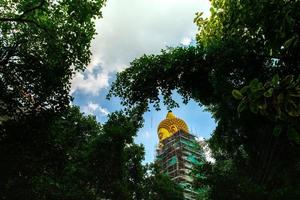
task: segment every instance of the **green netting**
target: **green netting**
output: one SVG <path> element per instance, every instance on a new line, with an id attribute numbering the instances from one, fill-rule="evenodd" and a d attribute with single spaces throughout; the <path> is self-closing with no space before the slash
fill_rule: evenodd
<path id="1" fill-rule="evenodd" d="M 179 183 L 179 185 L 183 186 L 187 186 L 189 184 L 187 183 Z"/>
<path id="2" fill-rule="evenodd" d="M 169 166 L 173 165 L 177 163 L 177 156 L 176 155 L 172 157 L 168 162 L 168 166 Z"/>
<path id="3" fill-rule="evenodd" d="M 188 146 L 195 148 L 196 147 L 195 143 L 194 143 L 190 141 L 185 140 L 181 140 L 182 143 Z"/>
<path id="4" fill-rule="evenodd" d="M 198 178 L 202 179 L 206 179 L 206 177 L 204 175 L 200 174 L 199 174 L 194 175 Z"/>
<path id="5" fill-rule="evenodd" d="M 204 163 L 205 162 L 198 161 L 198 165 L 203 165 Z"/>
<path id="6" fill-rule="evenodd" d="M 193 141 L 195 140 L 191 141 L 185 139 L 181 139 L 181 143 L 185 144 L 186 146 L 192 148 L 193 150 L 197 150 L 197 151 L 201 149 L 199 144 L 195 141 Z"/>
<path id="7" fill-rule="evenodd" d="M 194 164 L 200 164 L 200 163 L 194 155 L 190 155 L 187 157 L 187 161 L 188 160 Z"/>
<path id="8" fill-rule="evenodd" d="M 192 186 L 188 183 L 179 183 L 180 187 L 184 189 L 186 188 L 190 188 Z"/>

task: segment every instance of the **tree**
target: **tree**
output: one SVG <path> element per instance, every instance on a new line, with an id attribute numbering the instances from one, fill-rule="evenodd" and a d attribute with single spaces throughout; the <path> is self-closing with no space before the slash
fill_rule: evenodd
<path id="1" fill-rule="evenodd" d="M 210 146 L 216 159 L 216 163 L 211 171 L 213 177 L 220 177 L 216 181 L 210 182 L 211 199 L 219 199 L 215 195 L 228 193 L 228 199 L 244 199 L 249 196 L 258 199 L 279 199 L 300 197 L 297 192 L 300 186 L 298 180 L 300 173 L 298 156 L 300 149 L 298 142 L 300 129 L 299 124 L 299 84 L 298 77 L 300 70 L 299 44 L 300 17 L 297 11 L 300 7 L 300 1 L 244 1 L 212 0 L 211 16 L 207 19 L 202 19 L 201 14 L 197 14 L 195 21 L 199 27 L 196 46 L 171 48 L 163 51 L 158 55 L 145 55 L 131 62 L 130 67 L 123 72 L 119 73 L 108 96 L 118 96 L 122 98 L 122 103 L 129 109 L 139 107 L 142 112 L 146 111 L 150 102 L 159 109 L 159 94 L 162 94 L 163 102 L 170 107 L 178 106 L 171 98 L 172 92 L 176 91 L 183 96 L 183 101 L 187 102 L 191 98 L 203 105 L 211 112 L 217 122 L 217 126 L 210 141 Z M 221 181 L 230 182 L 235 189 L 235 193 L 225 188 Z M 269 84 L 274 77 L 278 80 L 271 88 Z M 222 169 L 222 163 L 232 163 L 227 167 Z M 279 109 L 283 114 L 280 119 L 274 120 L 279 115 Z M 271 103 L 264 107 L 264 101 Z M 221 174 L 226 172 L 226 176 Z"/>
<path id="2" fill-rule="evenodd" d="M 0 167 L 1 187 L 0 191 L 1 199 L 90 199 L 94 196 L 93 189 L 89 184 L 89 177 L 86 165 L 87 157 L 91 144 L 98 135 L 102 133 L 101 127 L 92 116 L 85 117 L 79 112 L 79 108 L 74 107 L 67 110 L 59 116 L 48 115 L 37 118 L 35 116 L 27 117 L 21 121 L 17 121 L 11 120 L 5 123 L 6 131 L 10 134 L 0 139 L 1 158 Z"/>
<path id="3" fill-rule="evenodd" d="M 101 16 L 100 8 L 105 4 L 106 0 L 78 0 L 74 1 L 64 0 L 55 1 L 43 0 L 39 1 L 35 0 L 7 1 L 0 1 L 0 42 L 0 139 L 0 199 L 28 199 L 32 200 L 61 199 L 69 200 L 92 199 L 148 199 L 150 187 L 145 184 L 146 176 L 146 169 L 141 162 L 145 156 L 143 146 L 134 144 L 133 139 L 141 125 L 142 119 L 134 109 L 127 113 L 121 112 L 112 113 L 105 124 L 100 125 L 93 116 L 84 116 L 77 107 L 70 106 L 70 79 L 76 71 L 83 70 L 90 60 L 90 43 L 95 33 L 94 19 Z"/>
<path id="4" fill-rule="evenodd" d="M 45 152 L 41 155 L 42 159 L 38 162 L 33 162 L 32 165 L 36 171 L 33 176 L 28 177 L 32 179 L 34 192 L 37 199 L 90 199 L 95 199 L 97 196 L 94 191 L 95 185 L 92 185 L 90 180 L 93 175 L 89 173 L 87 163 L 89 159 L 89 153 L 91 150 L 91 145 L 103 132 L 102 126 L 97 122 L 95 116 L 84 116 L 80 111 L 78 107 L 72 107 L 61 114 L 63 115 L 57 117 L 49 123 L 49 137 L 44 139 L 48 144 L 48 146 L 41 148 L 34 148 L 33 152 L 38 150 Z M 36 164 L 40 162 L 40 166 Z M 45 160 L 48 156 L 50 158 Z"/>
<path id="5" fill-rule="evenodd" d="M 133 185 L 137 186 L 143 177 L 141 162 L 144 155 L 144 151 L 142 147 L 138 146 L 133 143 L 133 137 L 136 135 L 139 125 L 132 115 L 127 116 L 121 112 L 111 113 L 108 121 L 103 126 L 103 133 L 96 139 L 90 152 L 88 164 L 89 170 L 93 176 L 91 181 L 96 187 L 96 192 L 100 197 L 110 199 L 132 199 L 132 195 L 136 195 L 135 189 Z M 135 150 L 134 154 L 131 152 Z"/>
<path id="6" fill-rule="evenodd" d="M 50 198 L 50 193 L 52 199 L 59 198 L 62 193 L 61 185 L 68 187 L 64 179 L 58 181 L 58 175 L 65 173 L 64 169 L 67 158 L 66 151 L 75 148 L 76 144 L 64 144 L 57 137 L 67 137 L 67 141 L 72 143 L 70 136 L 56 134 L 58 142 L 53 139 L 52 124 L 68 110 L 71 97 L 69 96 L 70 80 L 75 71 L 82 70 L 88 64 L 91 53 L 89 47 L 95 31 L 93 20 L 97 17 L 101 17 L 100 9 L 106 2 L 101 0 L 89 1 L 69 1 L 65 0 L 59 1 L 38 0 L 5 1 L 0 2 L 1 13 L 0 18 L 0 94 L 0 116 L 1 172 L 1 199 L 41 199 Z M 75 134 L 72 139 L 82 142 Z M 81 194 L 76 199 L 83 198 L 85 194 Z M 64 194 L 66 198 L 71 198 L 68 194 Z M 71 174 L 68 178 L 73 179 Z"/>
<path id="7" fill-rule="evenodd" d="M 150 195 L 155 191 L 155 196 L 162 195 L 174 195 L 179 187 L 173 187 L 174 183 L 169 178 L 158 175 L 148 175 L 147 167 L 141 164 L 144 157 L 144 147 L 134 143 L 132 138 L 136 135 L 140 122 L 133 116 L 118 112 L 110 114 L 108 122 L 100 126 L 93 115 L 84 116 L 77 107 L 72 107 L 55 117 L 46 117 L 39 119 L 35 117 L 29 118 L 21 122 L 11 120 L 5 123 L 7 131 L 11 134 L 0 140 L 0 170 L 0 189 L 1 199 L 28 199 L 32 200 L 54 199 L 78 200 L 85 199 L 137 199 L 154 199 Z M 167 183 L 166 188 L 161 188 L 163 183 Z M 23 134 L 19 135 L 22 128 Z M 161 195 L 159 191 L 165 191 Z"/>
<path id="8" fill-rule="evenodd" d="M 183 200 L 184 198 L 183 193 L 183 189 L 176 183 L 172 181 L 170 177 L 166 174 L 160 172 L 159 167 L 159 162 L 155 162 L 147 166 L 148 170 L 148 177 L 146 177 L 145 184 L 146 182 L 146 187 L 145 187 L 147 192 L 144 199 L 151 200 L 170 199 L 179 200 Z"/>
<path id="9" fill-rule="evenodd" d="M 70 95 L 69 97 L 70 80 L 75 71 L 84 69 L 90 60 L 90 43 L 95 33 L 94 19 L 101 16 L 100 8 L 104 5 L 105 0 L 85 0 L 71 1 L 65 0 L 59 1 L 39 0 L 33 0 L 9 1 L 5 0 L 0 3 L 1 12 L 0 17 L 0 90 L 1 94 L 0 103 L 0 124 L 4 121 L 33 113 L 37 114 L 44 110 L 51 110 L 55 112 L 62 110 L 69 105 Z"/>

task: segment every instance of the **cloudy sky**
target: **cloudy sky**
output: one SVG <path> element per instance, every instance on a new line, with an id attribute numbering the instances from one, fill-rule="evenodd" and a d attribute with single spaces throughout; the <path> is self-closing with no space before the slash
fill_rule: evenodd
<path id="1" fill-rule="evenodd" d="M 79 73 L 73 78 L 71 92 L 74 97 L 74 104 L 79 105 L 83 113 L 96 115 L 98 121 L 105 122 L 109 113 L 122 108 L 119 104 L 120 100 L 116 98 L 109 101 L 105 99 L 107 93 L 111 84 L 115 78 L 116 73 L 126 68 L 132 60 L 139 57 L 144 54 L 157 53 L 162 49 L 168 46 L 189 45 L 194 38 L 197 28 L 193 22 L 194 17 L 196 12 L 204 12 L 204 16 L 209 16 L 209 0 L 108 0 L 106 7 L 102 9 L 104 17 L 96 21 L 97 34 L 93 40 L 91 49 L 93 54 L 91 62 L 87 68 L 83 73 Z M 183 119 L 188 123 L 191 132 L 200 137 L 209 138 L 215 126 L 215 124 L 209 113 L 205 112 L 194 101 L 186 105 L 180 104 L 181 108 L 173 110 L 174 114 Z M 145 146 L 146 154 L 145 162 L 150 162 L 154 160 L 155 154 L 155 149 L 158 142 L 156 131 L 158 123 L 164 118 L 167 112 L 165 106 L 160 112 L 152 110 L 144 115 L 145 121 L 145 126 L 139 131 L 138 135 L 135 139 L 136 143 L 141 143 Z M 175 94 L 175 99 L 181 100 L 179 96 Z"/>

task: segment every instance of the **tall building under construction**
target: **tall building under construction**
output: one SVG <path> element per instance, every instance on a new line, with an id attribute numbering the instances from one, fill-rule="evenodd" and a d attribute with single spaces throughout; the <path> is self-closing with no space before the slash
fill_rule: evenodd
<path id="1" fill-rule="evenodd" d="M 159 145 L 157 151 L 157 160 L 160 164 L 161 168 L 161 172 L 169 175 L 173 181 L 179 184 L 184 190 L 184 195 L 185 199 L 190 200 L 194 200 L 198 192 L 194 190 L 192 186 L 193 179 L 193 175 L 190 173 L 195 165 L 200 165 L 204 163 L 205 159 L 202 148 L 194 135 L 190 134 L 187 124 L 183 120 L 176 117 L 172 112 L 168 112 L 166 118 L 159 124 L 158 129 Z"/>

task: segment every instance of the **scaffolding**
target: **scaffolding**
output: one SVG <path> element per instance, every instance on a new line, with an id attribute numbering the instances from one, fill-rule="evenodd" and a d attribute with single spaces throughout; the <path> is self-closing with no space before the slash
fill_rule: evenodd
<path id="1" fill-rule="evenodd" d="M 194 200 L 198 192 L 192 188 L 193 176 L 191 173 L 193 169 L 196 165 L 201 165 L 205 163 L 205 158 L 202 147 L 200 145 L 196 140 L 195 136 L 188 133 L 181 131 L 179 131 L 170 137 L 162 141 L 162 145 L 157 150 L 157 159 L 161 164 L 161 172 L 167 174 L 177 183 L 183 188 L 184 192 L 185 199 L 190 200 Z M 204 176 L 200 174 L 196 176 Z"/>

